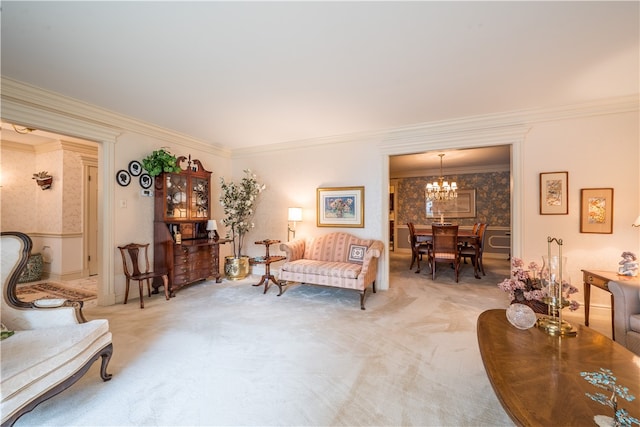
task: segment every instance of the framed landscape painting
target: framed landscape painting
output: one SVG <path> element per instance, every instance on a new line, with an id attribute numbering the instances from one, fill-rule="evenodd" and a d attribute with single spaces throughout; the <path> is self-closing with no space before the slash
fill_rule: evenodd
<path id="1" fill-rule="evenodd" d="M 364 227 L 364 187 L 354 187 L 317 188 L 317 227 Z"/>
<path id="2" fill-rule="evenodd" d="M 540 215 L 568 215 L 568 172 L 548 172 L 546 173 L 540 173 Z"/>
<path id="3" fill-rule="evenodd" d="M 611 234 L 613 231 L 613 188 L 589 188 L 581 190 L 581 202 L 580 233 L 592 233 Z"/>

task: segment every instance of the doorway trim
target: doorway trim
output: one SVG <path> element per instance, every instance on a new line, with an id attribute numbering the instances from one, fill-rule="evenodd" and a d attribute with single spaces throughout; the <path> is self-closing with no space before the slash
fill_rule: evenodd
<path id="1" fill-rule="evenodd" d="M 9 122 L 64 135 L 80 138 L 98 143 L 98 165 L 100 178 L 98 184 L 98 222 L 101 226 L 98 233 L 98 255 L 100 259 L 98 278 L 98 305 L 111 305 L 115 303 L 114 271 L 115 254 L 113 250 L 114 246 L 113 204 L 115 181 L 108 178 L 115 175 L 115 144 L 122 131 L 94 120 L 87 119 L 65 112 L 65 103 L 61 99 L 58 104 L 53 99 L 42 100 L 37 88 L 25 88 L 3 77 L 2 82 L 2 100 L 0 118 Z"/>
<path id="2" fill-rule="evenodd" d="M 414 128 L 393 132 L 380 143 L 381 161 L 381 194 L 387 194 L 389 183 L 389 168 L 390 156 L 409 154 L 432 151 L 462 149 L 479 148 L 502 145 L 509 145 L 511 149 L 510 174 L 511 208 L 511 255 L 518 257 L 522 252 L 522 216 L 523 196 L 522 192 L 523 182 L 523 145 L 530 127 L 523 125 L 502 126 L 488 129 L 482 127 L 478 122 L 473 126 L 465 126 L 437 125 Z M 384 196 L 382 206 L 383 212 L 381 226 L 381 235 L 388 235 L 389 213 L 389 198 Z M 381 266 L 382 276 L 385 283 L 389 284 L 389 246 L 385 245 L 385 256 Z"/>

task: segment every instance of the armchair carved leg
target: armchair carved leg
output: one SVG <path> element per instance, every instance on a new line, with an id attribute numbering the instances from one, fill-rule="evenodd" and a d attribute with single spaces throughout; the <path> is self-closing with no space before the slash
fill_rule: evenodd
<path id="1" fill-rule="evenodd" d="M 102 360 L 101 361 L 101 365 L 100 374 L 103 381 L 108 381 L 112 378 L 112 374 L 107 373 L 107 366 L 112 356 L 113 350 L 113 345 L 111 344 L 105 348 L 101 355 Z"/>

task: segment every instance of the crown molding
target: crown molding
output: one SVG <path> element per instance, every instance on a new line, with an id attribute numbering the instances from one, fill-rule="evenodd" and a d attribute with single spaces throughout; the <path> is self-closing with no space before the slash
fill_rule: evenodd
<path id="1" fill-rule="evenodd" d="M 17 142 L 2 139 L 0 142 L 0 148 L 8 150 L 26 152 L 30 153 L 35 154 L 35 150 L 34 146 Z"/>
<path id="2" fill-rule="evenodd" d="M 456 119 L 425 123 L 394 129 L 388 132 L 380 146 L 383 153 L 388 152 L 398 154 L 398 150 L 407 154 L 415 152 L 416 146 L 423 148 L 427 146 L 445 144 L 452 148 L 465 148 L 470 146 L 493 145 L 507 144 L 514 140 L 523 140 L 531 128 L 535 123 L 556 121 L 601 115 L 635 112 L 639 110 L 639 94 L 548 108 L 540 108 L 466 117 Z"/>
<path id="3" fill-rule="evenodd" d="M 2 107 L 0 116 L 5 120 L 35 127 L 40 129 L 53 131 L 96 141 L 105 141 L 114 140 L 124 132 L 131 132 L 141 134 L 158 140 L 165 144 L 174 144 L 215 154 L 223 157 L 230 158 L 231 150 L 170 130 L 166 129 L 53 92 L 2 76 L 1 85 L 2 89 L 1 93 Z M 50 119 L 55 116 L 55 120 Z"/>
<path id="4" fill-rule="evenodd" d="M 68 97 L 2 76 L 1 85 L 1 117 L 6 120 L 23 125 L 49 130 L 96 141 L 115 141 L 120 134 L 127 131 L 141 134 L 160 140 L 164 144 L 174 144 L 207 152 L 226 158 L 243 158 L 271 152 L 289 151 L 301 148 L 322 147 L 352 142 L 369 140 L 378 145 L 382 153 L 407 154 L 433 146 L 446 145 L 451 148 L 462 148 L 506 144 L 523 140 L 534 123 L 639 111 L 639 94 L 617 97 L 561 106 L 530 109 L 482 115 L 419 124 L 396 128 L 291 141 L 263 146 L 250 147 L 233 150 L 144 122 Z"/>

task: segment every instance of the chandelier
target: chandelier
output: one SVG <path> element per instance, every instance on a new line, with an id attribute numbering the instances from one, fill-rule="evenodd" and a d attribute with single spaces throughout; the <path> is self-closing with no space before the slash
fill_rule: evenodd
<path id="1" fill-rule="evenodd" d="M 449 200 L 457 198 L 457 184 L 455 181 L 450 183 L 444 180 L 442 162 L 445 154 L 439 154 L 440 160 L 440 175 L 438 180 L 427 184 L 425 192 L 427 200 L 431 201 L 442 200 Z"/>

